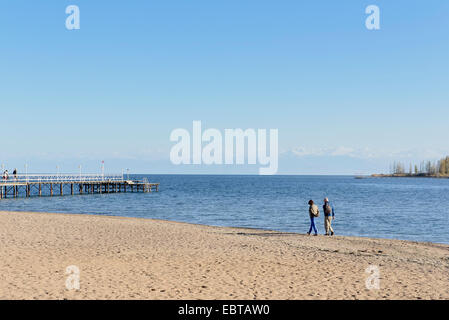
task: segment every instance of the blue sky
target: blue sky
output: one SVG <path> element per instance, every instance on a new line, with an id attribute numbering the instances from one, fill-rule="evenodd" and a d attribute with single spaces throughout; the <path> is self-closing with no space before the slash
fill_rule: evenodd
<path id="1" fill-rule="evenodd" d="M 169 141 L 170 132 L 177 127 L 191 130 L 193 120 L 201 120 L 205 128 L 277 128 L 279 132 L 279 173 L 306 174 L 347 174 L 385 171 L 392 160 L 414 161 L 437 158 L 449 152 L 448 126 L 449 112 L 449 2 L 445 0 L 421 1 L 260 1 L 94 1 L 10 1 L 0 0 L 0 106 L 2 122 L 0 161 L 8 167 L 22 168 L 26 161 L 33 172 L 55 171 L 58 164 L 65 171 L 76 171 L 79 163 L 90 172 L 96 172 L 104 159 L 108 171 L 119 171 L 124 168 L 143 173 L 255 173 L 259 167 L 203 166 L 171 166 L 168 157 L 173 143 Z M 372 31 L 365 29 L 365 8 L 372 4 L 380 7 L 381 30 Z M 66 5 L 79 5 L 81 29 L 69 31 L 65 27 Z"/>

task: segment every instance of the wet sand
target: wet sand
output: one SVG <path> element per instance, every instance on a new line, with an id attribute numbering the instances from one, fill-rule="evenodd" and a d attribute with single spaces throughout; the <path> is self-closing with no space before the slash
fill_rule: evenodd
<path id="1" fill-rule="evenodd" d="M 302 235 L 250 229 L 213 227 L 155 220 L 89 215 L 37 213 L 0 212 L 0 299 L 7 299 L 449 299 L 449 245 L 392 240 L 337 236 L 331 237 Z M 379 270 L 379 289 L 375 289 L 376 281 L 369 281 L 370 289 L 366 287 L 369 265 Z M 65 273 L 68 266 L 76 266 L 79 270 L 79 290 L 73 288 L 77 277 L 72 274 L 68 290 L 66 284 L 69 275 Z"/>

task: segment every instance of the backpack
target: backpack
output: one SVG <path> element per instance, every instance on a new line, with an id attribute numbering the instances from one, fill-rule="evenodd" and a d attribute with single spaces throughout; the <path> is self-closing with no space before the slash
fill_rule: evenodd
<path id="1" fill-rule="evenodd" d="M 311 212 L 314 217 L 319 217 L 319 210 L 317 206 L 315 205 L 313 205 L 310 209 Z M 314 212 L 313 208 L 314 210 L 316 207 L 316 211 Z"/>
<path id="2" fill-rule="evenodd" d="M 332 214 L 332 208 L 329 203 L 328 201 L 324 206 L 324 211 L 325 215 L 329 215 Z"/>

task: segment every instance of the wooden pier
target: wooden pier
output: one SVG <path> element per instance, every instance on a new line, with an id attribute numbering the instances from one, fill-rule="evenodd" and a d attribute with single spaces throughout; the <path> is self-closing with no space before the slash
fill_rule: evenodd
<path id="1" fill-rule="evenodd" d="M 33 175 L 11 176 L 7 179 L 3 178 L 0 182 L 0 199 L 37 196 L 54 196 L 92 194 L 99 194 L 137 192 L 150 193 L 159 191 L 159 183 L 151 183 L 146 180 L 125 180 L 123 175 L 61 175 Z"/>

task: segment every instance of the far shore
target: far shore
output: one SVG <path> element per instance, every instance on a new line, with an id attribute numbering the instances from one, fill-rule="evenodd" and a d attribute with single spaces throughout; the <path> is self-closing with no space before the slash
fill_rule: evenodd
<path id="1" fill-rule="evenodd" d="M 95 215 L 0 211 L 0 299 L 449 299 L 449 245 L 406 241 L 339 236 L 330 237 L 306 235 L 254 229 L 215 227 L 157 220 Z M 73 279 L 70 272 L 79 269 L 80 290 L 66 287 L 67 279 Z M 374 289 L 369 281 L 378 270 L 380 287 Z"/>
<path id="2" fill-rule="evenodd" d="M 372 174 L 371 177 L 376 177 L 374 178 L 381 177 L 399 177 L 426 178 L 432 178 L 445 179 L 449 179 L 449 176 L 447 175 L 438 175 L 418 174 Z"/>

